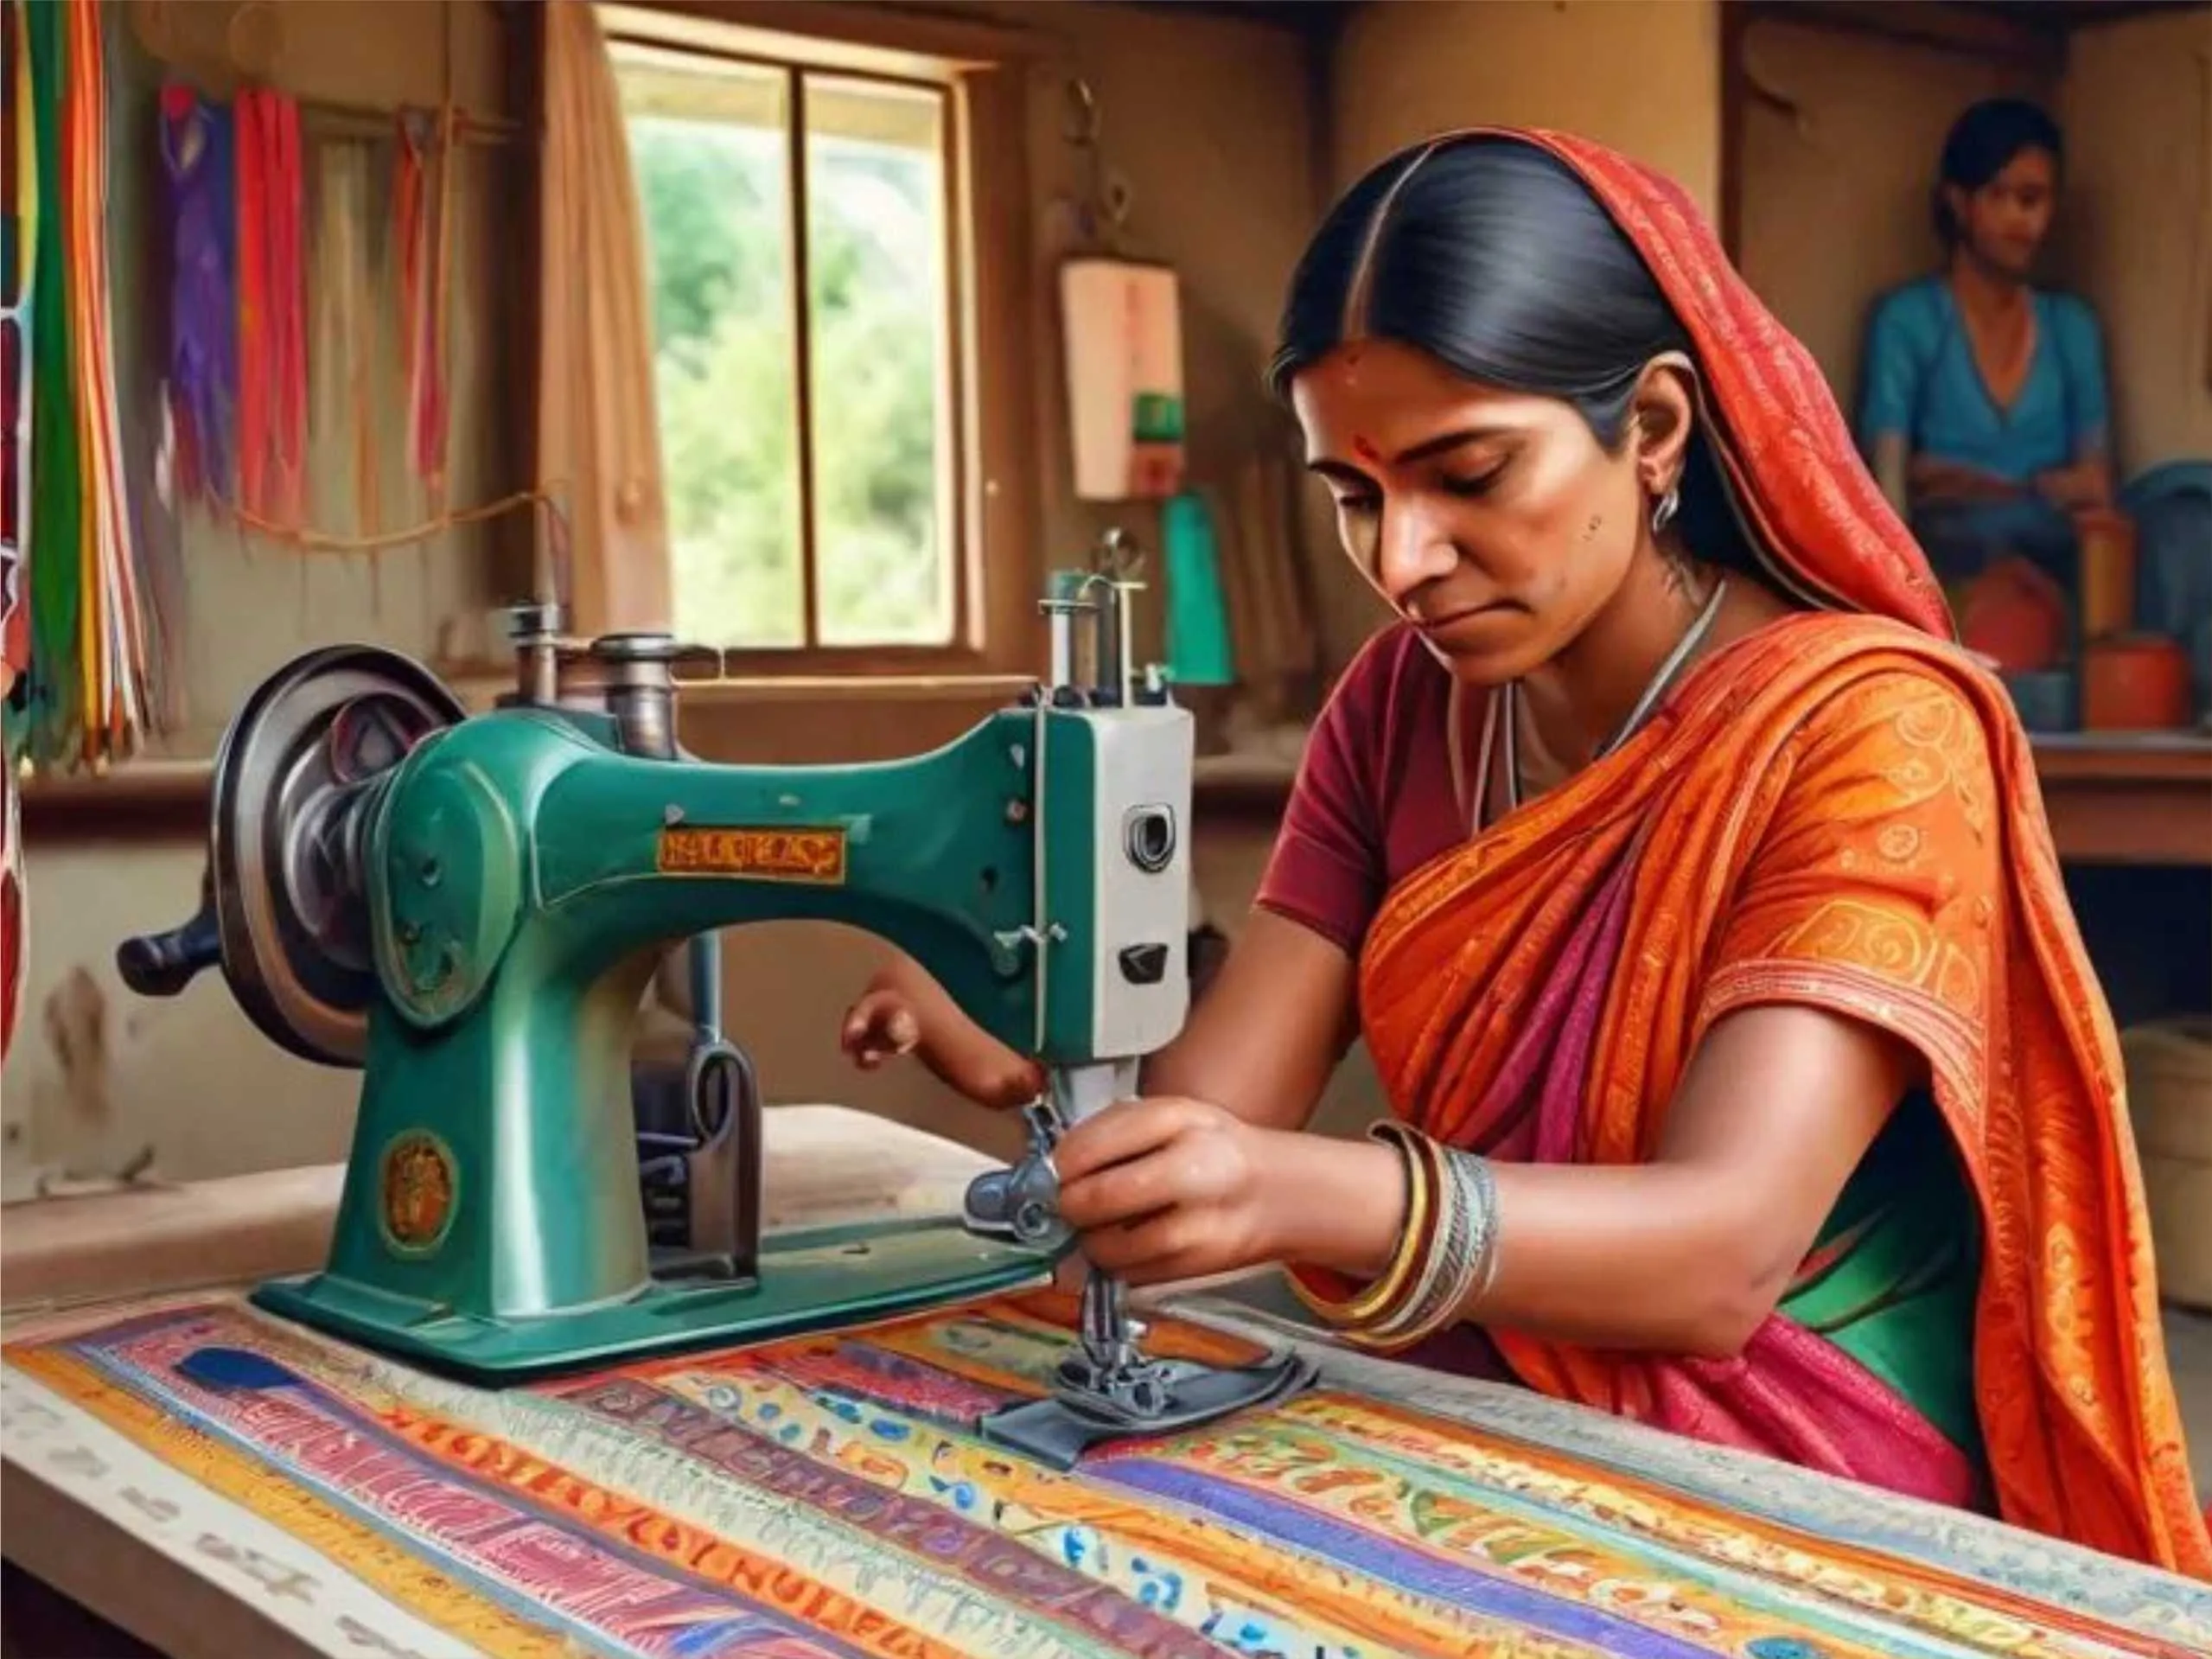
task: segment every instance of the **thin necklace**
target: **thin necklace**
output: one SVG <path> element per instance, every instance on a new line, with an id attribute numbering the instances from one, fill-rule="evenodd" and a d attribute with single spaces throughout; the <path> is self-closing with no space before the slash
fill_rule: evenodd
<path id="1" fill-rule="evenodd" d="M 1480 827 L 1493 773 L 1492 763 L 1499 743 L 1503 744 L 1508 812 L 1523 804 L 1518 738 L 1519 681 L 1508 681 L 1491 700 L 1478 755 L 1477 787 L 1471 792 L 1466 786 L 1459 730 L 1460 688 L 1455 681 L 1448 702 L 1448 732 L 1455 799 L 1467 814 L 1470 835 Z M 1603 758 L 1623 744 L 1646 721 L 1715 622 L 1728 588 L 1724 578 L 1717 583 L 1711 596 L 1657 670 L 1619 727 L 1591 756 L 1592 763 Z"/>

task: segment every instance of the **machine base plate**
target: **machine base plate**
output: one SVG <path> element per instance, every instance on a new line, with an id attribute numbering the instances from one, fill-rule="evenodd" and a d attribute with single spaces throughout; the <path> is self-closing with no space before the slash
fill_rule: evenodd
<path id="1" fill-rule="evenodd" d="M 971 1235 L 958 1222 L 902 1220 L 771 1235 L 763 1241 L 758 1277 L 749 1281 L 667 1279 L 618 1302 L 539 1318 L 502 1319 L 465 1315 L 324 1273 L 267 1282 L 251 1295 L 256 1305 L 369 1349 L 473 1382 L 496 1386 L 663 1354 L 749 1344 L 890 1319 L 1049 1282 L 1056 1260 L 1052 1254 Z"/>

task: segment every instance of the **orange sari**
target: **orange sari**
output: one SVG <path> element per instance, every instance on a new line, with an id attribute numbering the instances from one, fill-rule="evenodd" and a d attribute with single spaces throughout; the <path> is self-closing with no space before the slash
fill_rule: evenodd
<path id="1" fill-rule="evenodd" d="M 1363 948 L 1359 979 L 1365 1037 L 1398 1113 L 1440 1139 L 1519 1158 L 1614 1164 L 1647 1159 L 1700 1036 L 1726 1012 L 1763 1001 L 1822 1005 L 1895 1032 L 1925 1056 L 1935 1101 L 1977 1201 L 1983 1238 L 1974 1324 L 1973 1396 L 1998 1513 L 2020 1526 L 2203 1578 L 2212 1568 L 2164 1351 L 2150 1243 L 2114 1034 L 2066 903 L 2026 740 L 2003 688 L 1951 644 L 1949 618 L 1924 558 L 1865 473 L 1816 367 L 1727 265 L 1695 209 L 1674 185 L 1590 144 L 1547 134 L 1495 134 L 1541 145 L 1575 169 L 1636 245 L 1692 336 L 1716 448 L 1753 538 L 1780 582 L 1814 606 L 1709 656 L 1622 749 L 1407 877 L 1388 896 Z M 1494 1339 L 1524 1383 L 1592 1407 L 1901 1490 L 1950 1492 L 1953 1475 L 1926 1469 L 1930 1439 L 1829 1343 L 1778 1314 L 1727 1363 L 1594 1350 L 1501 1331 Z"/>

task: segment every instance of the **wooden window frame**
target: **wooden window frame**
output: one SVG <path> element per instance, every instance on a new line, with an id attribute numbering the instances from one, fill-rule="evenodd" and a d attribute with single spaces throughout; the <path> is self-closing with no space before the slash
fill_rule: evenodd
<path id="1" fill-rule="evenodd" d="M 803 677 L 818 681 L 903 679 L 938 682 L 1036 673 L 1045 655 L 1035 607 L 1045 571 L 1038 551 L 1040 453 L 1034 419 L 1034 315 L 1025 81 L 1041 43 L 1021 29 L 876 9 L 845 0 L 647 0 L 598 7 L 609 43 L 785 69 L 794 97 L 806 73 L 946 89 L 947 268 L 953 273 L 950 351 L 953 499 L 948 510 L 954 609 L 953 639 L 948 645 L 813 645 L 721 649 L 724 678 L 734 681 Z M 810 636 L 817 626 L 811 440 L 800 444 L 802 584 Z M 800 329 L 797 416 L 812 432 L 811 377 L 804 329 Z M 804 147 L 792 145 L 792 212 L 806 212 L 800 182 Z M 794 276 L 804 304 L 803 252 Z M 790 118 L 803 122 L 803 103 L 793 103 Z"/>

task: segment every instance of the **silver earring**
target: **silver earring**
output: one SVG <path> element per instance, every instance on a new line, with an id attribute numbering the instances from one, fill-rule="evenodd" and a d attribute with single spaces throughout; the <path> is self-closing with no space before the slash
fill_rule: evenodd
<path id="1" fill-rule="evenodd" d="M 1679 487 L 1672 485 L 1654 506 L 1650 517 L 1650 531 L 1654 539 L 1661 535 L 1676 516 L 1680 504 Z"/>

